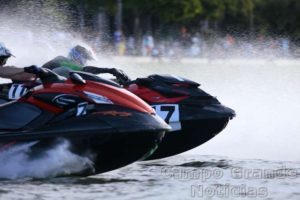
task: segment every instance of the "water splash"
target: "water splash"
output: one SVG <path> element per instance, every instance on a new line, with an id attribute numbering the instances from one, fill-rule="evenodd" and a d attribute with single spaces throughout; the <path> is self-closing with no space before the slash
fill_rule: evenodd
<path id="1" fill-rule="evenodd" d="M 13 146 L 8 149 L 4 151 L 0 152 L 0 178 L 5 179 L 35 178 L 44 178 L 60 176 L 64 176 L 73 174 L 77 174 L 83 171 L 89 170 L 93 170 L 93 163 L 91 159 L 89 159 L 93 156 L 80 156 L 73 153 L 69 151 L 70 144 L 67 140 L 63 140 L 57 144 L 57 145 L 43 153 L 43 154 L 36 157 L 30 155 L 31 147 L 38 142 L 35 142 L 20 144 Z"/>

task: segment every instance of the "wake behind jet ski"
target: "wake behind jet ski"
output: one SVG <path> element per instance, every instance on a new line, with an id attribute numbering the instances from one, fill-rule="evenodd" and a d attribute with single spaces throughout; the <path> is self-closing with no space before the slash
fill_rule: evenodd
<path id="1" fill-rule="evenodd" d="M 169 130 L 169 126 L 155 114 L 152 108 L 143 101 L 131 93 L 112 82 L 99 78 L 97 80 L 85 80 L 79 75 L 75 73 L 70 73 L 70 79 L 67 80 L 48 70 L 39 74 L 43 84 L 27 92 L 26 95 L 17 100 L 0 105 L 0 152 L 9 149 L 12 145 L 34 141 L 38 141 L 31 149 L 31 154 L 40 153 L 48 149 L 61 138 L 69 140 L 71 144 L 71 151 L 81 155 L 85 155 L 87 151 L 91 152 L 95 155 L 94 162 L 94 171 L 88 173 L 100 173 L 115 169 L 129 164 L 140 159 L 144 159 L 153 152 L 162 138 L 165 131 Z M 9 94 L 16 99 L 18 95 L 22 95 L 22 89 L 17 87 L 12 86 Z"/>

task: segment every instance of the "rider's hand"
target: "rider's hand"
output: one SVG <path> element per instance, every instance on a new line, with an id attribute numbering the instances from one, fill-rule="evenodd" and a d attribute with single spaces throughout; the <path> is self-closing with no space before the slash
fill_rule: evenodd
<path id="1" fill-rule="evenodd" d="M 24 72 L 34 74 L 38 76 L 39 77 L 43 77 L 48 75 L 49 71 L 49 70 L 45 68 L 38 67 L 35 65 L 31 65 L 33 66 L 25 67 L 24 68 Z"/>
<path id="2" fill-rule="evenodd" d="M 85 66 L 82 71 L 92 73 L 94 74 L 107 73 L 114 75 L 117 79 L 118 82 L 123 85 L 131 81 L 130 79 L 122 70 L 114 68 L 101 68 L 90 66 Z"/>
<path id="3" fill-rule="evenodd" d="M 114 74 L 119 82 L 122 84 L 124 84 L 130 81 L 130 78 L 120 69 L 113 68 L 111 69 L 112 73 L 113 74 Z"/>
<path id="4" fill-rule="evenodd" d="M 24 72 L 34 74 L 36 75 L 40 73 L 41 71 L 41 69 L 35 65 L 30 65 L 32 66 L 24 67 Z"/>

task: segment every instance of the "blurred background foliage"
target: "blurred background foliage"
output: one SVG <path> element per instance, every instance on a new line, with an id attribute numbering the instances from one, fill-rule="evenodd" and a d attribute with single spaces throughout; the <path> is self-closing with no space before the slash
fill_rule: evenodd
<path id="1" fill-rule="evenodd" d="M 133 35 L 138 36 L 146 33 L 150 33 L 155 36 L 166 37 L 170 34 L 178 34 L 183 26 L 191 32 L 197 32 L 209 34 L 225 34 L 256 35 L 263 34 L 287 36 L 296 41 L 300 39 L 300 4 L 299 0 L 143 0 L 122 0 L 122 30 L 125 35 Z M 34 9 L 28 10 L 27 14 L 34 16 L 36 13 L 45 12 L 48 18 L 58 18 L 65 22 L 67 14 L 71 28 L 86 31 L 93 29 L 106 29 L 107 35 L 111 35 L 118 27 L 116 25 L 116 17 L 118 12 L 118 0 L 25 0 L 0 0 L 1 10 L 7 9 L 9 7 L 34 7 Z M 56 5 L 56 10 L 49 10 L 49 5 Z"/>

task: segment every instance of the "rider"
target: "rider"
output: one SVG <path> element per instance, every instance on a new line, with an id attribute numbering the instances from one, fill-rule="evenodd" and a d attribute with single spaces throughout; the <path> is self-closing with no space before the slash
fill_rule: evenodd
<path id="1" fill-rule="evenodd" d="M 19 68 L 14 66 L 5 66 L 6 63 L 9 57 L 13 56 L 13 55 L 8 48 L 6 48 L 4 44 L 0 43 L 0 78 L 5 78 L 10 79 L 14 81 L 26 81 L 31 80 L 35 78 L 35 75 L 31 74 L 30 71 L 31 73 L 32 66 L 23 68 Z M 27 72 L 28 72 L 30 73 L 26 73 Z"/>
<path id="2" fill-rule="evenodd" d="M 129 81 L 130 80 L 126 74 L 121 70 L 113 68 L 101 68 L 90 66 L 85 66 L 88 60 L 96 60 L 95 53 L 91 50 L 89 50 L 83 46 L 77 45 L 70 50 L 68 57 L 60 56 L 59 56 L 48 62 L 41 67 L 46 68 L 53 70 L 53 71 L 62 76 L 67 77 L 69 76 L 69 72 L 74 71 L 80 71 L 92 73 L 96 74 L 101 73 L 108 73 L 112 74 L 117 77 L 118 81 L 121 83 L 125 83 Z"/>
<path id="3" fill-rule="evenodd" d="M 47 68 L 51 70 L 52 70 L 58 74 L 63 76 L 68 77 L 70 71 L 82 71 L 88 60 L 96 60 L 96 59 L 93 52 L 82 46 L 78 45 L 77 45 L 70 50 L 68 57 L 60 56 L 57 57 L 51 60 L 42 66 L 43 68 Z"/>

